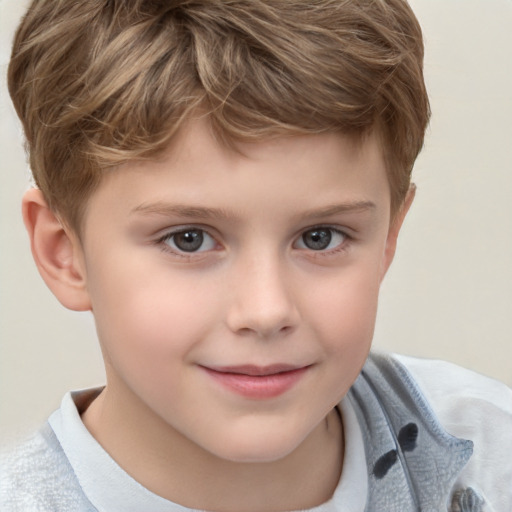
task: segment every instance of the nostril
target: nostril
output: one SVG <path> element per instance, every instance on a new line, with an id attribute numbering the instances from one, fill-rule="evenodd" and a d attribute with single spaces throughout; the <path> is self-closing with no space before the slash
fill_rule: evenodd
<path id="1" fill-rule="evenodd" d="M 228 322 L 229 324 L 230 330 L 243 337 L 252 337 L 264 339 L 286 336 L 290 334 L 295 330 L 295 326 L 290 322 L 283 322 L 277 319 L 264 321 L 254 318 L 251 320 L 249 319 L 245 322 L 240 321 L 238 324 L 234 321 Z"/>

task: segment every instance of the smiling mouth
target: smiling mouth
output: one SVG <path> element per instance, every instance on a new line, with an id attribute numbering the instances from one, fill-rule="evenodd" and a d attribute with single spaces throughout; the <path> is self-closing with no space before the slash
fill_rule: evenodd
<path id="1" fill-rule="evenodd" d="M 303 377 L 311 366 L 304 366 L 300 367 L 282 364 L 277 364 L 263 367 L 251 365 L 236 366 L 228 367 L 210 367 L 200 366 L 210 377 L 226 389 L 244 397 L 252 399 L 268 399 L 277 397 L 283 394 L 295 386 Z"/>

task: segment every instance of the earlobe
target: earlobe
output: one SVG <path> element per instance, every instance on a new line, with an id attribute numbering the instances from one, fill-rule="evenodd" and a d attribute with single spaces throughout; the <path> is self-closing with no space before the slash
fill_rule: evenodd
<path id="1" fill-rule="evenodd" d="M 411 184 L 403 203 L 398 211 L 394 216 L 391 222 L 387 237 L 385 251 L 381 273 L 381 281 L 383 280 L 393 260 L 396 250 L 397 241 L 400 230 L 404 220 L 413 202 L 416 191 L 416 185 Z"/>
<path id="2" fill-rule="evenodd" d="M 86 278 L 82 251 L 78 239 L 74 233 L 64 226 L 48 206 L 40 190 L 33 188 L 25 193 L 22 203 L 23 219 L 30 239 L 32 254 L 37 267 L 44 281 L 59 301 L 67 308 L 78 311 L 90 310 L 91 306 L 86 286 Z"/>

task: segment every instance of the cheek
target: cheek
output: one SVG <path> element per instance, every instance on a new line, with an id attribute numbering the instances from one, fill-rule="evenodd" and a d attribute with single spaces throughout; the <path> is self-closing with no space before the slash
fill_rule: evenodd
<path id="1" fill-rule="evenodd" d="M 369 348 L 373 334 L 377 310 L 379 287 L 378 272 L 372 271 L 373 267 L 369 267 L 357 271 L 343 272 L 326 281 L 322 287 L 317 287 L 315 291 L 310 297 L 309 308 L 314 311 L 315 325 L 327 345 L 327 348 L 331 354 L 336 353 L 343 356 L 352 353 L 362 353 Z"/>
<path id="2" fill-rule="evenodd" d="M 126 261 L 122 264 L 103 266 L 101 274 L 95 275 L 92 280 L 94 286 L 91 292 L 98 334 L 102 345 L 112 358 L 132 359 L 142 366 L 146 360 L 148 367 L 153 359 L 159 361 L 186 354 L 203 338 L 214 314 L 215 301 L 209 300 L 208 286 L 200 287 L 194 278 L 170 272 L 168 267 L 149 262 L 143 266 L 136 261 Z"/>

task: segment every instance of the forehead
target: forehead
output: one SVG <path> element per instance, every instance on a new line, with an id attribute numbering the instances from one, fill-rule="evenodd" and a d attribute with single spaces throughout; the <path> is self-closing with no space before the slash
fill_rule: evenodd
<path id="1" fill-rule="evenodd" d="M 214 134 L 209 123 L 203 120 L 191 122 L 173 141 L 165 153 L 157 159 L 150 161 L 130 162 L 107 174 L 91 199 L 88 210 L 107 207 L 115 196 L 116 209 L 126 215 L 151 210 L 151 205 L 174 204 L 229 209 L 248 216 L 267 210 L 269 220 L 280 212 L 298 215 L 304 210 L 320 209 L 339 203 L 374 203 L 385 211 L 389 208 L 389 190 L 383 157 L 378 138 L 371 134 L 359 139 L 336 133 L 282 136 L 257 142 L 238 142 L 232 147 L 222 144 Z"/>

